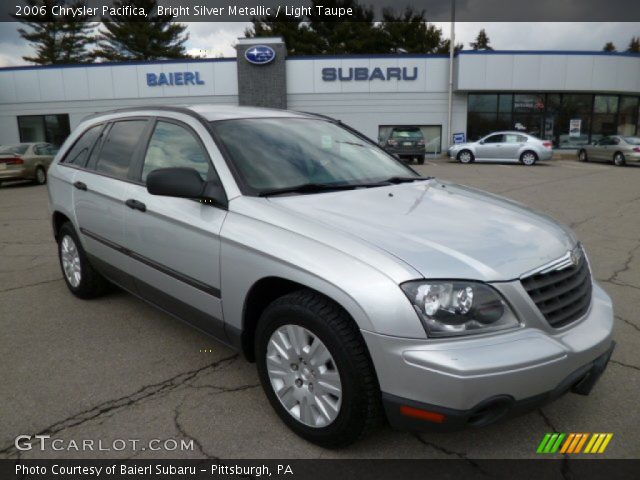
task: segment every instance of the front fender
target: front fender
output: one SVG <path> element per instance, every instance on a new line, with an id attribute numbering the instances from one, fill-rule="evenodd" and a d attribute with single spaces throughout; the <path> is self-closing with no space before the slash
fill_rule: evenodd
<path id="1" fill-rule="evenodd" d="M 396 281 L 360 259 L 301 234 L 243 215 L 230 212 L 223 226 L 221 248 L 221 291 L 225 323 L 238 330 L 242 329 L 245 300 L 253 285 L 265 277 L 279 277 L 305 286 L 323 294 L 340 304 L 353 318 L 360 329 L 390 335 L 411 338 L 426 338 L 426 334 L 413 308 Z M 420 278 L 408 273 L 407 277 Z"/>

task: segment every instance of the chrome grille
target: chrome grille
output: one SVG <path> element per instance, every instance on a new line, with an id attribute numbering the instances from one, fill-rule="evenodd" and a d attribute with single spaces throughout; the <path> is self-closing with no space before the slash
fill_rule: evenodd
<path id="1" fill-rule="evenodd" d="M 587 260 L 580 249 L 577 265 L 570 264 L 567 268 L 566 261 L 553 270 L 547 269 L 521 279 L 521 283 L 550 325 L 557 328 L 564 326 L 582 317 L 588 310 L 591 302 L 592 290 L 592 280 Z"/>

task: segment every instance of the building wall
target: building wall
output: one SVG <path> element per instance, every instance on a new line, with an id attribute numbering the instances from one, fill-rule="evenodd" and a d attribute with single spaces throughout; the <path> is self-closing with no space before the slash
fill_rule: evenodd
<path id="1" fill-rule="evenodd" d="M 111 109 L 138 105 L 204 103 L 239 104 L 238 69 L 241 65 L 234 59 L 204 59 L 187 61 L 151 62 L 136 64 L 96 64 L 87 66 L 35 67 L 0 69 L 0 144 L 17 142 L 19 138 L 17 115 L 69 114 L 72 129 L 88 114 Z M 448 111 L 448 57 L 435 55 L 388 55 L 346 56 L 290 57 L 285 62 L 286 75 L 280 75 L 279 87 L 285 86 L 287 108 L 323 114 L 338 118 L 376 140 L 379 125 L 442 125 L 442 149 L 451 133 L 446 131 Z M 640 93 L 640 55 L 591 52 L 463 52 L 457 56 L 455 67 L 453 118 L 453 133 L 467 131 L 467 92 L 604 92 L 634 94 Z M 324 68 L 361 69 L 371 72 L 378 69 L 386 74 L 389 68 L 418 72 L 415 79 L 390 77 L 344 80 L 323 78 Z M 197 72 L 203 84 L 147 86 L 147 74 L 168 74 L 174 72 Z M 268 100 L 270 87 L 266 84 L 258 93 Z M 258 73 L 267 66 L 250 66 Z"/>
<path id="2" fill-rule="evenodd" d="M 371 138 L 378 140 L 378 125 L 442 125 L 442 147 L 446 147 L 448 114 L 448 58 L 441 56 L 413 55 L 389 56 L 374 56 L 363 57 L 356 56 L 318 57 L 294 57 L 287 60 L 288 109 L 305 111 L 327 115 L 337 118 L 352 126 Z M 377 67 L 385 74 L 388 68 L 406 68 L 411 75 L 417 68 L 417 76 L 415 80 L 382 79 L 342 81 L 338 80 L 328 81 L 323 79 L 323 68 L 341 68 L 346 76 L 349 69 L 366 68 L 370 73 Z M 452 129 L 456 132 L 464 132 L 466 128 L 466 95 L 454 95 Z"/>
<path id="3" fill-rule="evenodd" d="M 640 55 L 618 54 L 599 52 L 524 52 L 510 51 L 481 52 L 461 51 L 457 58 L 455 87 L 461 91 L 521 91 L 544 92 L 564 91 L 571 92 L 604 92 L 637 94 L 640 90 Z"/>
<path id="4" fill-rule="evenodd" d="M 19 138 L 17 115 L 39 115 L 61 113 L 69 114 L 71 130 L 87 115 L 102 111 L 136 105 L 175 105 L 189 103 L 208 103 L 237 104 L 238 93 L 236 64 L 235 60 L 213 61 L 204 61 L 148 63 L 143 64 L 75 66 L 56 68 L 24 68 L 0 70 L 0 144 L 17 142 Z M 195 85 L 147 86 L 147 73 L 187 72 L 198 72 L 202 84 Z"/>
<path id="5" fill-rule="evenodd" d="M 362 93 L 288 94 L 288 108 L 292 110 L 311 112 L 331 116 L 341 120 L 374 140 L 378 139 L 378 125 L 442 125 L 441 148 L 446 148 L 448 111 L 448 94 L 442 92 L 422 93 Z M 454 132 L 466 132 L 467 108 L 466 95 L 454 95 L 452 127 Z"/>

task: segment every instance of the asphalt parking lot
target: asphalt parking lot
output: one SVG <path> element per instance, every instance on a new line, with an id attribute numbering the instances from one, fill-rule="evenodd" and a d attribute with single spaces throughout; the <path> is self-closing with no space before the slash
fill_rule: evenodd
<path id="1" fill-rule="evenodd" d="M 120 290 L 94 301 L 82 301 L 70 295 L 62 279 L 48 217 L 46 188 L 17 183 L 0 187 L 0 376 L 0 457 L 45 458 L 155 458 L 211 457 L 234 458 L 535 458 L 535 449 L 546 432 L 614 432 L 614 437 L 603 456 L 609 458 L 640 458 L 640 314 L 640 166 L 614 167 L 610 165 L 559 161 L 533 167 L 514 165 L 460 165 L 439 158 L 418 169 L 423 173 L 477 187 L 520 201 L 572 226 L 585 246 L 596 278 L 615 301 L 616 321 L 614 336 L 618 345 L 608 369 L 589 398 L 570 394 L 530 414 L 483 428 L 445 434 L 408 434 L 382 427 L 363 441 L 341 451 L 324 450 L 301 440 L 285 427 L 271 409 L 260 387 L 254 366 L 202 334 L 160 312 Z M 115 450 L 78 452 L 74 450 L 17 452 L 13 446 L 15 436 L 43 434 L 69 442 L 91 439 L 111 448 L 114 439 L 193 439 L 194 451 Z"/>

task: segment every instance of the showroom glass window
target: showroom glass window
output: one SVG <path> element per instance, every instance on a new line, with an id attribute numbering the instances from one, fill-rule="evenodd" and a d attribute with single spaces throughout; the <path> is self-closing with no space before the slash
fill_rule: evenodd
<path id="1" fill-rule="evenodd" d="M 69 115 L 65 114 L 53 114 L 51 115 L 38 115 L 18 116 L 18 122 L 20 142 L 45 142 L 50 143 L 56 146 L 60 146 L 70 133 Z"/>
<path id="2" fill-rule="evenodd" d="M 395 134 L 394 131 L 407 127 L 420 129 L 425 145 L 425 152 L 428 154 L 439 154 L 441 151 L 441 133 L 442 127 L 439 125 L 379 125 L 378 130 L 378 143 L 383 149 L 389 145 L 388 140 Z"/>
<path id="3" fill-rule="evenodd" d="M 592 127 L 591 130 L 591 141 L 596 141 L 604 136 L 615 135 L 617 130 L 618 96 L 608 95 L 596 95 L 594 99 Z"/>
<path id="4" fill-rule="evenodd" d="M 476 140 L 491 132 L 499 129 L 497 121 L 498 101 L 498 94 L 469 94 L 468 101 L 468 133 L 467 135 L 470 140 Z"/>
<path id="5" fill-rule="evenodd" d="M 525 132 L 546 140 L 551 140 L 555 148 L 574 149 L 608 135 L 620 134 L 627 135 L 636 135 L 640 133 L 640 100 L 638 96 L 574 93 L 497 93 L 495 94 L 469 94 L 467 131 L 469 140 L 477 140 L 494 131 L 505 130 L 512 130 Z"/>
<path id="6" fill-rule="evenodd" d="M 636 130 L 638 122 L 639 101 L 639 97 L 623 96 L 620 99 L 618 114 L 618 120 L 617 133 L 620 135 L 631 136 L 636 135 Z"/>

